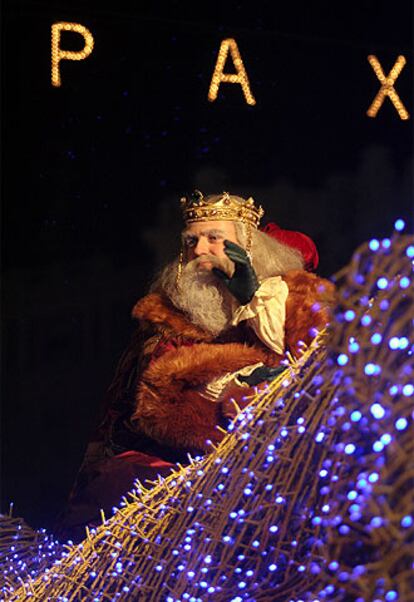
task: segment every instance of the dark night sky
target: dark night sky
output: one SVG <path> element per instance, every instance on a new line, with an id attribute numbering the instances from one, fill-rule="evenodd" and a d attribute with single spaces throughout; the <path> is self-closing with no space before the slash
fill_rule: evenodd
<path id="1" fill-rule="evenodd" d="M 142 294 L 155 268 L 174 252 L 179 225 L 177 199 L 196 185 L 206 193 L 224 190 L 254 196 L 281 226 L 303 230 L 315 239 L 321 253 L 321 274 L 330 275 L 347 262 L 355 247 L 369 237 L 389 235 L 395 218 L 403 215 L 413 228 L 413 120 L 401 121 L 388 98 L 374 120 L 365 114 L 380 85 L 366 58 L 375 53 L 387 74 L 400 53 L 408 60 L 395 86 L 408 111 L 413 115 L 412 1 L 398 3 L 366 1 L 356 3 L 298 2 L 277 6 L 275 2 L 160 2 L 156 3 L 58 2 L 32 0 L 3 4 L 3 125 L 2 236 L 3 283 L 3 505 L 14 499 L 18 511 L 36 525 L 50 525 L 73 479 L 105 388 L 109 384 L 115 362 L 132 329 L 128 314 L 136 298 Z M 50 86 L 50 24 L 60 20 L 80 22 L 93 32 L 95 51 L 85 61 L 61 63 L 62 88 Z M 207 102 L 208 89 L 221 39 L 236 38 L 258 105 L 247 107 L 239 86 L 222 84 L 217 102 Z M 79 49 L 82 41 L 73 34 L 64 34 L 65 48 Z"/>

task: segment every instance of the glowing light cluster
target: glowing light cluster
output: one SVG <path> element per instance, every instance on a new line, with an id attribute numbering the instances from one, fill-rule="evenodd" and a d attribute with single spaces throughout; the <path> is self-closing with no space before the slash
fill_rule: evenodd
<path id="1" fill-rule="evenodd" d="M 208 100 L 212 102 L 216 100 L 221 83 L 226 83 L 239 84 L 242 88 L 243 93 L 247 104 L 251 105 L 255 105 L 256 101 L 251 91 L 248 77 L 235 39 L 231 38 L 222 40 L 219 51 L 208 94 Z M 229 51 L 235 68 L 237 73 L 224 73 L 224 68 L 228 57 Z"/>
<path id="2" fill-rule="evenodd" d="M 52 61 L 51 74 L 52 85 L 55 87 L 61 87 L 60 60 L 67 60 L 78 61 L 83 60 L 91 54 L 94 46 L 94 39 L 92 33 L 82 24 L 70 22 L 58 22 L 51 25 L 51 33 L 51 57 Z M 85 44 L 83 49 L 79 51 L 69 51 L 61 49 L 60 44 L 62 31 L 69 31 L 79 34 L 84 38 Z"/>
<path id="3" fill-rule="evenodd" d="M 358 600 L 366 600 L 363 582 L 370 590 L 370 599 L 399 600 L 401 592 L 410 587 L 402 574 L 390 570 L 391 562 L 388 558 L 400 558 L 401 566 L 409 562 L 407 554 L 410 537 L 401 535 L 402 549 L 395 546 L 392 536 L 378 539 L 375 530 L 413 528 L 412 515 L 403 513 L 403 508 L 412 508 L 414 497 L 410 494 L 396 506 L 393 485 L 407 469 L 405 453 L 410 453 L 411 444 L 406 434 L 412 426 L 413 413 L 409 407 L 409 399 L 414 393 L 414 382 L 412 384 L 414 340 L 409 308 L 414 305 L 414 295 L 411 285 L 412 266 L 410 265 L 412 242 L 396 237 L 381 240 L 373 239 L 360 252 L 351 272 L 346 274 L 348 286 L 343 298 L 345 307 L 337 317 L 345 329 L 340 340 L 346 341 L 348 350 L 352 355 L 352 364 L 341 360 L 340 345 L 336 355 L 338 365 L 343 364 L 343 381 L 338 398 L 335 425 L 348 435 L 346 440 L 336 446 L 337 452 L 344 451 L 346 460 L 343 466 L 347 478 L 333 483 L 330 488 L 339 509 L 342 499 L 348 501 L 348 512 L 344 507 L 328 520 L 329 540 L 336 548 L 337 559 L 329 564 L 329 569 L 335 571 L 344 589 L 343 598 L 347 598 L 345 591 L 353 597 L 352 586 L 348 592 L 346 584 L 351 576 L 361 582 Z M 361 532 L 376 552 L 381 541 L 380 559 L 375 574 L 368 578 L 364 565 L 352 567 L 349 560 L 361 550 Z M 355 329 L 354 313 L 360 317 L 361 308 L 370 308 L 360 319 L 361 332 Z M 405 228 L 404 220 L 398 219 L 394 225 L 397 234 Z M 386 484 L 386 494 L 378 494 L 376 488 L 379 483 Z M 406 476 L 398 485 L 412 491 Z M 392 464 L 388 459 L 388 448 L 395 444 Z M 363 562 L 369 564 L 370 552 L 362 554 Z M 343 413 L 340 398 L 344 396 L 343 406 L 349 406 L 348 412 Z M 365 299 L 361 292 L 361 283 L 369 292 Z M 340 546 L 337 533 L 347 536 Z M 326 598 L 328 586 L 319 592 Z M 355 531 L 349 526 L 353 524 L 357 525 Z M 354 291 L 349 283 L 356 283 Z M 368 382 L 376 382 L 372 388 Z M 410 396 L 405 403 L 405 394 Z"/>
<path id="4" fill-rule="evenodd" d="M 32 529 L 20 518 L 12 517 L 13 505 L 11 506 L 9 515 L 0 515 L 0 568 L 2 575 L 0 589 L 1 599 L 8 599 L 13 597 L 13 593 L 27 578 L 34 579 L 40 574 L 47 572 L 50 566 L 63 562 L 68 553 L 65 545 L 60 543 L 43 529 L 36 531 Z"/>

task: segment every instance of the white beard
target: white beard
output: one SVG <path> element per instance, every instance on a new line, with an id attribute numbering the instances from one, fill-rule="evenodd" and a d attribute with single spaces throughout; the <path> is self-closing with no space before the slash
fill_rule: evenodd
<path id="1" fill-rule="evenodd" d="M 176 285 L 177 261 L 166 267 L 155 287 L 160 286 L 174 305 L 188 316 L 192 323 L 215 336 L 227 329 L 231 324 L 232 310 L 232 297 L 225 286 L 213 272 L 200 268 L 197 258 L 184 266 L 178 285 Z M 217 267 L 228 270 L 229 266 L 222 263 L 215 257 L 209 256 L 209 260 Z"/>

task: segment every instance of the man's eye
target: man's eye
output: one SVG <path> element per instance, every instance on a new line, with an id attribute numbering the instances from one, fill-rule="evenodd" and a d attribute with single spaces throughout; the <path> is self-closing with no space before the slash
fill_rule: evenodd
<path id="1" fill-rule="evenodd" d="M 197 239 L 195 238 L 186 238 L 184 241 L 185 245 L 190 248 L 196 246 L 197 242 Z"/>
<path id="2" fill-rule="evenodd" d="M 214 243 L 219 241 L 221 237 L 218 235 L 209 235 L 209 242 L 213 242 Z"/>

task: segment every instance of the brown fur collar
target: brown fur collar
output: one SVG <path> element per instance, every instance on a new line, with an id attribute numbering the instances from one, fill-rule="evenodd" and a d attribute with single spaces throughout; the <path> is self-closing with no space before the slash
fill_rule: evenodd
<path id="1" fill-rule="evenodd" d="M 277 365 L 281 358 L 271 353 L 259 340 L 249 345 L 243 344 L 243 336 L 239 342 L 219 342 L 201 329 L 195 326 L 163 296 L 153 293 L 140 300 L 133 309 L 133 316 L 143 323 L 150 324 L 168 336 L 179 336 L 193 339 L 194 344 L 190 346 L 182 345 L 172 349 L 152 359 L 142 373 L 136 392 L 136 405 L 131 419 L 137 428 L 159 442 L 178 447 L 191 447 L 206 450 L 206 438 L 218 443 L 220 436 L 216 428 L 221 416 L 221 403 L 210 402 L 200 394 L 207 383 L 222 375 L 259 362 Z M 312 328 L 322 329 L 329 319 L 329 305 L 333 298 L 333 285 L 311 274 L 301 271 L 293 271 L 283 276 L 289 287 L 289 294 L 286 305 L 285 342 L 288 349 L 295 353 L 298 341 L 310 342 L 314 335 Z"/>

